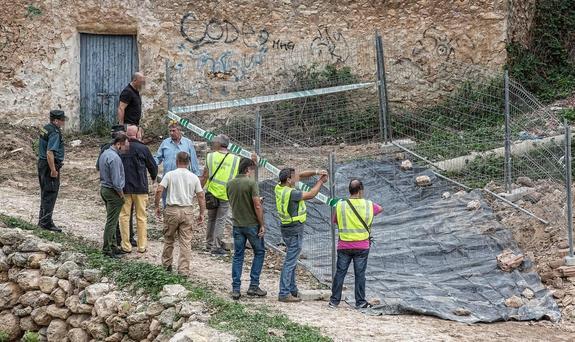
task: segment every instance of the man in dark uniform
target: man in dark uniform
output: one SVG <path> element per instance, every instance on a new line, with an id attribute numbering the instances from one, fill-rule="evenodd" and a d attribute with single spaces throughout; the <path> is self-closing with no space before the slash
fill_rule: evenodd
<path id="1" fill-rule="evenodd" d="M 63 164 L 64 158 L 64 143 L 61 130 L 64 126 L 67 118 L 62 110 L 52 110 L 50 113 L 50 123 L 44 126 L 40 131 L 39 144 L 38 175 L 41 193 L 41 201 L 38 225 L 41 228 L 61 233 L 61 229 L 54 224 L 52 216 L 58 194 L 60 183 L 60 170 Z"/>
<path id="2" fill-rule="evenodd" d="M 140 121 L 142 114 L 142 104 L 140 92 L 144 87 L 146 82 L 145 77 L 142 73 L 138 72 L 133 74 L 131 82 L 124 88 L 120 95 L 117 115 L 119 124 L 124 126 L 133 125 L 138 126 L 139 130 L 140 137 L 142 134 L 140 126 Z"/>

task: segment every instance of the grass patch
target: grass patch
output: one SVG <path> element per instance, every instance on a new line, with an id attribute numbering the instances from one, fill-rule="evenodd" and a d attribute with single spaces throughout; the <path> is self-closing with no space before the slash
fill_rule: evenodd
<path id="1" fill-rule="evenodd" d="M 162 267 L 143 262 L 111 259 L 103 255 L 95 244 L 87 240 L 70 235 L 42 230 L 30 223 L 20 219 L 0 214 L 0 221 L 4 222 L 8 227 L 24 229 L 43 239 L 59 243 L 67 249 L 87 254 L 89 267 L 101 269 L 103 274 L 111 279 L 121 288 L 141 289 L 155 299 L 165 284 L 181 284 L 190 291 L 190 299 L 202 301 L 206 304 L 211 313 L 209 324 L 216 329 L 232 333 L 237 336 L 243 341 L 330 341 L 331 339 L 321 335 L 317 329 L 290 321 L 287 316 L 273 312 L 263 307 L 249 307 L 243 304 L 222 298 L 204 285 L 193 282 L 186 278 L 166 271 Z M 269 333 L 270 329 L 274 329 L 283 331 L 283 336 L 274 336 Z M 2 341 L 2 336 L 0 331 L 0 341 Z"/>

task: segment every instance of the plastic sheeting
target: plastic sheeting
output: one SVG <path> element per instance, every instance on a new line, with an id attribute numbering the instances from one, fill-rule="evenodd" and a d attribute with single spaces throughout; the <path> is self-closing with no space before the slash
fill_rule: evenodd
<path id="1" fill-rule="evenodd" d="M 431 315 L 462 322 L 491 322 L 505 320 L 526 320 L 549 319 L 555 321 L 560 319 L 560 312 L 549 292 L 541 283 L 540 277 L 532 269 L 532 263 L 527 259 L 521 267 L 509 273 L 500 271 L 495 258 L 506 248 L 520 253 L 510 231 L 500 224 L 479 191 L 455 194 L 451 184 L 438 178 L 430 171 L 414 165 L 414 169 L 406 172 L 400 171 L 398 162 L 392 160 L 355 162 L 338 166 L 336 176 L 336 197 L 346 197 L 349 178 L 359 177 L 365 185 L 365 197 L 384 206 L 384 213 L 375 218 L 371 233 L 375 241 L 371 248 L 367 270 L 367 298 L 380 298 L 381 304 L 375 308 L 376 312 L 386 314 L 400 314 L 413 313 Z M 308 201 L 308 219 L 305 229 L 302 263 L 320 280 L 329 283 L 331 278 L 331 252 L 330 207 Z M 265 201 L 267 233 L 267 242 L 276 245 L 282 244 L 273 191 L 274 182 L 266 181 L 261 186 Z M 351 265 L 346 280 L 348 290 L 344 293 L 353 305 L 353 265 Z M 428 187 L 417 187 L 414 180 L 417 175 L 429 175 L 434 184 Z M 505 305 L 505 300 L 515 295 L 524 301 L 524 305 L 516 309 Z M 472 200 L 480 200 L 480 210 L 467 210 L 467 204 Z M 529 300 L 521 295 L 526 288 L 533 290 L 534 297 Z M 447 190 L 452 195 L 445 200 L 442 196 Z M 467 310 L 468 315 L 460 315 Z"/>

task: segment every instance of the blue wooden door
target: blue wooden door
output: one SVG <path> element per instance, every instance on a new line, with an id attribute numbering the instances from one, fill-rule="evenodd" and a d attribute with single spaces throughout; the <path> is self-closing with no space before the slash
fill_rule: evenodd
<path id="1" fill-rule="evenodd" d="M 138 70 L 138 58 L 136 37 L 127 35 L 106 35 L 86 34 L 82 33 L 80 37 L 80 60 L 80 124 L 82 131 L 90 131 L 94 129 L 96 124 L 103 123 L 113 124 L 117 122 L 116 115 L 120 92 L 130 82 L 132 74 Z"/>

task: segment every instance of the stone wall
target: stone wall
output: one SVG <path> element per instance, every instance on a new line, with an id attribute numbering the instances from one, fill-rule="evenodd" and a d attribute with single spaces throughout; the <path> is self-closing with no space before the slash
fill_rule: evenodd
<path id="1" fill-rule="evenodd" d="M 43 241 L 21 230 L 0 227 L 0 332 L 8 335 L 10 341 L 17 341 L 26 332 L 38 332 L 41 341 L 68 341 L 72 342 L 91 341 L 167 341 L 173 336 L 172 341 L 233 341 L 234 337 L 214 331 L 206 325 L 209 315 L 203 304 L 186 300 L 188 292 L 182 285 L 165 285 L 156 302 L 146 295 L 135 295 L 121 291 L 98 270 L 85 268 L 86 257 L 82 254 L 64 251 L 61 245 Z"/>
<path id="2" fill-rule="evenodd" d="M 525 46 L 529 45 L 530 37 L 530 33 L 534 18 L 535 12 L 535 6 L 538 0 L 509 0 L 508 27 L 508 41 L 519 43 Z"/>
<path id="3" fill-rule="evenodd" d="M 358 43 L 372 44 L 374 31 L 381 30 L 390 62 L 402 67 L 402 81 L 406 89 L 421 82 L 421 77 L 427 77 L 425 84 L 433 84 L 438 73 L 429 71 L 441 62 L 458 61 L 497 68 L 506 62 L 507 9 L 505 0 L 427 0 L 409 1 L 391 0 L 327 1 L 279 0 L 254 2 L 239 0 L 230 1 L 136 0 L 88 0 L 80 3 L 70 0 L 52 1 L 40 0 L 33 2 L 17 0 L 3 4 L 0 30 L 0 114 L 4 120 L 27 124 L 38 124 L 44 121 L 48 110 L 59 105 L 72 116 L 71 127 L 79 128 L 79 32 L 110 34 L 137 34 L 140 68 L 148 77 L 148 88 L 143 92 L 145 116 L 161 112 L 166 105 L 164 77 L 166 60 L 198 70 L 206 77 L 206 87 L 223 94 L 231 94 L 246 87 L 265 89 L 266 80 L 250 76 L 262 68 L 273 72 L 274 56 L 288 52 L 305 50 L 341 63 L 355 63 L 348 56 Z M 432 92 L 432 87 L 420 96 Z"/>

